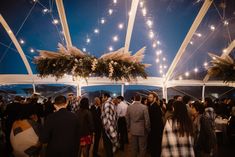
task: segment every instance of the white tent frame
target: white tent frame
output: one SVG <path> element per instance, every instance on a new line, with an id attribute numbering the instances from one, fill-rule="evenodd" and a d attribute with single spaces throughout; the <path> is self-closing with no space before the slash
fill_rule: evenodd
<path id="1" fill-rule="evenodd" d="M 205 0 L 204 3 L 194 21 L 191 27 L 178 51 L 169 69 L 166 74 L 166 77 L 149 77 L 145 80 L 146 79 L 139 78 L 137 82 L 130 82 L 129 85 L 142 85 L 151 86 L 162 87 L 163 97 L 167 99 L 167 89 L 171 87 L 180 86 L 202 86 L 202 100 L 204 100 L 205 94 L 205 86 L 228 86 L 235 87 L 235 83 L 226 84 L 222 81 L 208 81 L 209 79 L 208 75 L 202 80 L 170 80 L 172 74 L 184 52 L 193 35 L 200 24 L 203 18 L 207 12 L 213 1 L 214 0 Z M 110 85 L 121 85 L 121 92 L 124 96 L 124 91 L 125 83 L 120 81 L 115 82 L 110 80 L 107 78 L 92 77 L 87 79 L 88 85 L 82 80 L 76 81 L 70 76 L 66 76 L 59 80 L 57 80 L 53 77 L 41 78 L 34 74 L 33 74 L 30 66 L 25 55 L 16 38 L 12 32 L 6 22 L 0 14 L 0 22 L 8 33 L 12 41 L 15 45 L 26 67 L 28 74 L 16 75 L 0 75 L 0 84 L 4 85 L 5 84 L 32 84 L 33 86 L 34 92 L 36 92 L 35 88 L 35 84 L 64 84 L 73 85 L 77 87 L 77 94 L 81 96 L 81 88 L 85 86 Z M 57 10 L 58 10 L 62 27 L 64 33 L 67 46 L 72 46 L 71 36 L 70 35 L 67 21 L 63 4 L 63 0 L 56 0 Z M 131 39 L 131 35 L 133 30 L 134 23 L 139 0 L 132 0 L 131 11 L 131 15 L 130 15 L 127 29 L 125 45 L 125 52 L 128 52 Z M 226 54 L 229 54 L 235 47 L 235 40 L 233 40 L 226 50 Z"/>

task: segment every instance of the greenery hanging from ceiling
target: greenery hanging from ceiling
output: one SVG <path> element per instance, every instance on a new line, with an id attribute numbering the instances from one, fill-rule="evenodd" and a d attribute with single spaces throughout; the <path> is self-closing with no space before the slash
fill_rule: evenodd
<path id="1" fill-rule="evenodd" d="M 116 51 L 107 53 L 103 55 L 99 58 L 89 55 L 86 53 L 75 47 L 69 47 L 65 48 L 62 44 L 58 44 L 58 52 L 47 51 L 45 50 L 40 50 L 40 55 L 35 58 L 36 67 L 40 77 L 54 76 L 57 79 L 59 79 L 66 75 L 71 75 L 74 77 L 81 77 L 86 79 L 91 76 L 98 77 L 107 77 L 112 80 L 117 81 L 130 81 L 137 80 L 138 77 L 147 78 L 147 73 L 145 70 L 145 68 L 150 65 L 141 63 L 143 61 L 145 46 L 133 55 L 130 54 L 130 52 L 125 53 L 123 48 Z"/>
<path id="2" fill-rule="evenodd" d="M 225 83 L 234 82 L 235 80 L 235 63 L 234 59 L 233 59 L 228 55 L 224 55 L 220 57 L 213 54 L 209 54 L 212 59 L 211 63 L 212 63 L 211 67 L 208 68 L 208 74 L 213 77 L 218 77 L 224 81 Z"/>

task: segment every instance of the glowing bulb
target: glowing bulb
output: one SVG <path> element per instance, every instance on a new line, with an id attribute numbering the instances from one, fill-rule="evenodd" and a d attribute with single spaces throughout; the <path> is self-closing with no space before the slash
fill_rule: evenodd
<path id="1" fill-rule="evenodd" d="M 143 8 L 142 11 L 143 16 L 146 16 L 147 12 L 146 8 Z"/>
<path id="2" fill-rule="evenodd" d="M 158 62 L 160 61 L 158 57 L 156 60 L 156 63 L 160 63 Z"/>
<path id="3" fill-rule="evenodd" d="M 154 36 L 154 35 L 153 31 L 150 31 L 149 34 L 149 38 L 151 38 L 151 40 Z"/>
<path id="4" fill-rule="evenodd" d="M 10 30 L 8 30 L 8 33 L 11 34 L 13 32 Z"/>
<path id="5" fill-rule="evenodd" d="M 86 52 L 86 48 L 81 49 L 85 52 Z"/>
<path id="6" fill-rule="evenodd" d="M 90 43 L 91 39 L 90 41 L 90 38 L 87 38 L 86 41 L 88 43 Z"/>
<path id="7" fill-rule="evenodd" d="M 45 14 L 50 11 L 46 8 L 41 11 Z"/>
<path id="8" fill-rule="evenodd" d="M 101 20 L 101 24 L 104 24 L 105 23 L 105 19 L 103 17 Z"/>
<path id="9" fill-rule="evenodd" d="M 160 45 L 161 44 L 160 41 L 157 41 L 157 44 Z"/>
<path id="10" fill-rule="evenodd" d="M 185 75 L 187 78 L 189 76 L 189 72 L 186 72 Z"/>
<path id="11" fill-rule="evenodd" d="M 114 43 L 115 42 L 118 41 L 118 36 L 116 34 L 113 38 Z"/>
<path id="12" fill-rule="evenodd" d="M 165 73 L 164 75 L 163 73 L 162 77 L 166 77 Z"/>
<path id="13" fill-rule="evenodd" d="M 159 71 L 161 75 L 163 72 L 161 69 L 160 71 Z"/>
<path id="14" fill-rule="evenodd" d="M 30 50 L 31 53 L 34 53 L 35 51 L 32 47 Z"/>
<path id="15" fill-rule="evenodd" d="M 158 67 L 161 69 L 164 67 L 161 65 Z"/>
<path id="16" fill-rule="evenodd" d="M 164 65 L 164 69 L 168 68 L 166 67 L 168 66 Z"/>
<path id="17" fill-rule="evenodd" d="M 200 33 L 195 34 L 199 37 L 201 37 L 203 35 Z"/>
<path id="18" fill-rule="evenodd" d="M 129 83 L 127 82 L 125 82 L 125 85 L 129 85 Z"/>
<path id="19" fill-rule="evenodd" d="M 182 76 L 179 76 L 179 80 L 182 80 L 183 79 Z"/>
<path id="20" fill-rule="evenodd" d="M 223 22 L 225 26 L 226 26 L 230 23 L 226 20 Z"/>
<path id="21" fill-rule="evenodd" d="M 123 29 L 124 25 L 125 24 L 121 23 L 118 25 L 118 27 L 120 30 Z"/>
<path id="22" fill-rule="evenodd" d="M 213 60 L 216 60 L 216 57 L 212 57 Z"/>
<path id="23" fill-rule="evenodd" d="M 193 41 L 190 41 L 190 44 L 193 45 Z"/>
<path id="24" fill-rule="evenodd" d="M 194 68 L 194 72 L 197 73 L 198 72 L 198 68 Z"/>
<path id="25" fill-rule="evenodd" d="M 150 20 L 146 20 L 148 21 L 146 22 L 149 28 L 150 27 L 151 28 L 153 24 L 154 23 Z"/>
<path id="26" fill-rule="evenodd" d="M 109 48 L 109 51 L 113 51 L 113 47 L 111 45 Z"/>
<path id="27" fill-rule="evenodd" d="M 19 44 L 24 44 L 26 42 L 22 39 L 21 38 L 19 42 L 21 43 Z"/>
<path id="28" fill-rule="evenodd" d="M 223 49 L 223 53 L 226 53 L 227 51 L 227 49 Z"/>
<path id="29" fill-rule="evenodd" d="M 156 43 L 153 43 L 152 47 L 155 48 L 157 46 Z"/>
<path id="30" fill-rule="evenodd" d="M 97 34 L 99 33 L 99 29 L 94 29 L 94 33 Z"/>
<path id="31" fill-rule="evenodd" d="M 110 16 L 111 14 L 112 16 L 113 10 L 113 9 L 109 9 L 108 11 Z"/>
<path id="32" fill-rule="evenodd" d="M 113 0 L 113 3 L 116 4 L 117 2 L 117 0 Z"/>
<path id="33" fill-rule="evenodd" d="M 213 32 L 215 30 L 215 26 L 213 25 L 211 25 L 210 28 Z"/>
<path id="34" fill-rule="evenodd" d="M 204 64 L 205 68 L 208 64 L 206 61 Z"/>
<path id="35" fill-rule="evenodd" d="M 57 24 L 59 23 L 59 20 L 57 19 L 55 19 L 51 22 L 56 25 Z"/>
<path id="36" fill-rule="evenodd" d="M 131 11 L 129 11 L 128 14 L 128 16 L 131 16 Z"/>
<path id="37" fill-rule="evenodd" d="M 166 61 L 166 58 L 164 56 L 163 61 Z"/>
<path id="38" fill-rule="evenodd" d="M 37 2 L 37 0 L 33 0 L 33 2 Z"/>
<path id="39" fill-rule="evenodd" d="M 157 50 L 156 52 L 157 56 L 161 55 L 162 54 L 162 50 Z"/>
<path id="40" fill-rule="evenodd" d="M 142 8 L 144 4 L 144 2 L 142 0 L 140 3 L 140 7 Z"/>

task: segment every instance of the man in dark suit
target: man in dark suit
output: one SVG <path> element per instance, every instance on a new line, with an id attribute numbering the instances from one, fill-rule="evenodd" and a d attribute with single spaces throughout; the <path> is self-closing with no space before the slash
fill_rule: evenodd
<path id="1" fill-rule="evenodd" d="M 146 106 L 140 103 L 141 99 L 140 95 L 135 95 L 133 104 L 129 106 L 128 106 L 126 115 L 127 127 L 130 132 L 131 136 L 131 156 L 133 157 L 137 157 L 138 149 L 139 151 L 139 156 L 141 157 L 145 157 L 146 153 L 146 149 L 147 137 L 148 133 L 150 130 L 150 124 L 148 110 L 147 106 Z"/>
<path id="2" fill-rule="evenodd" d="M 150 92 L 148 96 L 149 109 L 149 113 L 151 129 L 148 139 L 148 144 L 150 151 L 152 157 L 160 157 L 161 153 L 161 144 L 162 140 L 163 126 L 162 113 L 160 107 L 159 100 L 157 94 L 153 92 Z"/>
<path id="3" fill-rule="evenodd" d="M 99 97 L 95 97 L 94 101 L 96 102 L 94 104 L 91 108 L 91 110 L 94 122 L 95 130 L 94 142 L 93 149 L 93 157 L 99 157 L 98 153 L 99 143 L 101 135 L 102 126 L 101 115 L 101 101 Z"/>
<path id="4" fill-rule="evenodd" d="M 57 96 L 55 99 L 55 104 L 56 112 L 48 116 L 43 129 L 42 134 L 40 137 L 40 142 L 43 143 L 47 143 L 46 156 L 47 157 L 77 157 L 78 155 L 78 151 L 80 138 L 79 133 L 79 122 L 76 115 L 66 109 L 67 105 L 67 102 L 66 97 L 62 96 Z"/>

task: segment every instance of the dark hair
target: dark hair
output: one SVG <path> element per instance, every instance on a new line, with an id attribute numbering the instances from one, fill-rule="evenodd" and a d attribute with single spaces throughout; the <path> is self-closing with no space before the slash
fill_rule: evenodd
<path id="1" fill-rule="evenodd" d="M 147 99 L 146 97 L 142 97 L 141 102 L 143 105 Z"/>
<path id="2" fill-rule="evenodd" d="M 187 95 L 184 95 L 182 99 L 184 104 L 188 104 L 188 103 L 191 99 L 191 97 Z"/>
<path id="3" fill-rule="evenodd" d="M 37 109 L 35 105 L 31 104 L 21 104 L 19 108 L 18 114 L 17 115 L 17 119 L 20 120 L 26 119 L 30 119 L 30 115 L 31 116 L 35 114 L 37 114 Z"/>
<path id="4" fill-rule="evenodd" d="M 139 94 L 135 94 L 134 99 L 134 101 L 140 101 L 141 100 L 141 96 Z"/>
<path id="5" fill-rule="evenodd" d="M 105 97 L 108 97 L 109 99 L 110 95 L 109 93 L 103 93 L 104 98 Z"/>
<path id="6" fill-rule="evenodd" d="M 176 129 L 178 129 L 179 133 L 180 136 L 184 136 L 186 133 L 186 136 L 193 135 L 193 126 L 191 118 L 189 116 L 186 105 L 183 102 L 179 101 L 175 101 L 173 104 L 174 110 L 172 120 L 173 118 L 173 125 L 175 122 L 179 125 L 176 126 L 180 126 Z"/>
<path id="7" fill-rule="evenodd" d="M 203 114 L 205 109 L 204 108 L 203 103 L 202 105 L 199 101 L 195 101 L 195 102 L 191 104 L 193 108 L 197 109 L 195 110 L 199 112 L 199 114 Z"/>
<path id="8" fill-rule="evenodd" d="M 56 106 L 57 105 L 65 104 L 67 101 L 66 97 L 61 95 L 60 95 L 56 97 L 54 103 L 55 101 Z"/>
<path id="9" fill-rule="evenodd" d="M 117 99 L 121 99 L 119 100 L 124 101 L 124 97 L 122 96 L 118 96 Z"/>
<path id="10" fill-rule="evenodd" d="M 205 100 L 206 103 L 207 101 L 207 106 L 205 107 L 213 107 L 214 108 L 213 102 L 211 98 L 210 97 L 206 97 Z"/>
<path id="11" fill-rule="evenodd" d="M 173 111 L 173 104 L 175 100 L 174 99 L 170 99 L 166 105 L 166 110 L 169 111 Z"/>
<path id="12" fill-rule="evenodd" d="M 89 99 L 85 97 L 81 99 L 80 104 L 80 108 L 83 109 L 89 109 Z"/>

